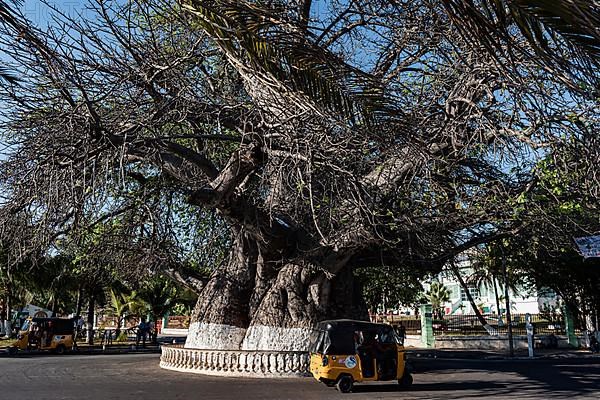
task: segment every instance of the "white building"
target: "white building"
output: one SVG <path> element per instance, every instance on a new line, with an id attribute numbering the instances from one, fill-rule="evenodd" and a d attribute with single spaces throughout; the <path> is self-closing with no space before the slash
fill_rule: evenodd
<path id="1" fill-rule="evenodd" d="M 461 277 L 467 284 L 468 289 L 475 303 L 483 314 L 495 314 L 504 313 L 506 306 L 503 286 L 496 280 L 496 290 L 492 282 L 476 285 L 469 279 L 475 272 L 467 255 L 458 258 L 457 264 Z M 537 314 L 546 307 L 555 307 L 557 303 L 556 295 L 549 290 L 541 291 L 534 290 L 533 293 L 522 285 L 517 285 L 515 290 L 509 289 L 509 296 L 512 313 L 523 314 L 528 313 Z M 465 291 L 453 272 L 449 269 L 442 272 L 429 282 L 423 282 L 423 286 L 426 292 L 434 280 L 446 286 L 450 294 L 450 300 L 444 304 L 444 315 L 469 314 L 475 313 Z M 496 292 L 499 299 L 500 310 L 497 309 Z"/>

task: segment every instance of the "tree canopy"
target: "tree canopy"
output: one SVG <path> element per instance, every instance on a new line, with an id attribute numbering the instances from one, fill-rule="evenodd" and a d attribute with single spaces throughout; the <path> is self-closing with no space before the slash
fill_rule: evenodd
<path id="1" fill-rule="evenodd" d="M 191 252 L 215 251 L 209 261 L 219 267 L 203 290 L 196 317 L 246 327 L 251 323 L 293 325 L 319 317 L 357 313 L 360 304 L 342 304 L 336 290 L 352 293 L 341 281 L 352 268 L 401 266 L 427 273 L 440 270 L 444 263 L 469 247 L 523 233 L 539 224 L 539 215 L 522 202 L 539 187 L 545 173 L 540 160 L 551 158 L 556 169 L 579 176 L 578 194 L 591 186 L 596 196 L 597 125 L 597 3 L 564 1 L 547 13 L 541 1 L 331 1 L 318 10 L 310 1 L 89 1 L 94 18 L 84 19 L 58 14 L 56 24 L 43 33 L 23 20 L 26 30 L 5 23 L 0 41 L 21 84 L 0 81 L 1 123 L 5 159 L 0 162 L 2 237 L 21 243 L 28 249 L 53 247 L 56 240 L 92 230 L 106 221 L 119 221 L 115 241 L 126 266 L 167 269 L 181 265 Z M 194 239 L 187 241 L 184 224 L 195 224 Z M 227 293 L 215 303 L 211 290 Z M 224 314 L 221 307 L 238 307 L 238 311 Z M 563 6 L 578 3 L 569 16 Z M 579 22 L 588 16 L 592 27 Z"/>

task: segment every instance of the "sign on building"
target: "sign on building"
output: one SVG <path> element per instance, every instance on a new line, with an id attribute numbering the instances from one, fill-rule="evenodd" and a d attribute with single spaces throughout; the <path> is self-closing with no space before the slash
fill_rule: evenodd
<path id="1" fill-rule="evenodd" d="M 575 242 L 584 258 L 600 257 L 600 236 L 588 236 L 586 237 L 574 238 Z"/>

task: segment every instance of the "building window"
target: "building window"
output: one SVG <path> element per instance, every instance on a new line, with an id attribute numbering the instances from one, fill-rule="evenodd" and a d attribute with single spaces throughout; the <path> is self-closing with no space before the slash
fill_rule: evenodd
<path id="1" fill-rule="evenodd" d="M 487 286 L 483 285 L 480 289 L 480 293 L 479 293 L 481 297 L 487 297 L 489 294 Z"/>
<path id="2" fill-rule="evenodd" d="M 459 285 L 451 285 L 447 286 L 450 292 L 450 298 L 453 302 L 460 297 L 460 289 Z"/>
<path id="3" fill-rule="evenodd" d="M 478 297 L 479 297 L 479 292 L 477 287 L 472 285 L 469 285 L 468 288 L 471 295 L 474 299 Z M 462 287 L 461 288 L 461 301 L 465 302 L 469 300 L 468 299 L 466 293 Z"/>

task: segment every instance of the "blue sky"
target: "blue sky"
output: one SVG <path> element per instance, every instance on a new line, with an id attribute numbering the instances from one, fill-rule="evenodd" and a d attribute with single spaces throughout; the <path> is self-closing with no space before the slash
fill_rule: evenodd
<path id="1" fill-rule="evenodd" d="M 47 25 L 50 19 L 50 9 L 39 0 L 23 0 L 23 5 L 21 8 L 26 18 L 31 21 L 36 25 L 42 27 Z M 66 13 L 73 15 L 77 13 L 81 13 L 86 14 L 85 7 L 89 0 L 45 0 L 51 5 Z M 328 12 L 327 1 L 325 0 L 314 0 L 312 6 L 312 13 L 314 17 Z"/>
<path id="2" fill-rule="evenodd" d="M 24 0 L 23 5 L 21 9 L 27 19 L 39 26 L 43 26 L 47 25 L 51 14 L 50 9 L 39 0 Z M 62 11 L 72 15 L 78 12 L 81 12 L 85 13 L 85 8 L 86 0 L 48 0 L 48 3 Z"/>

